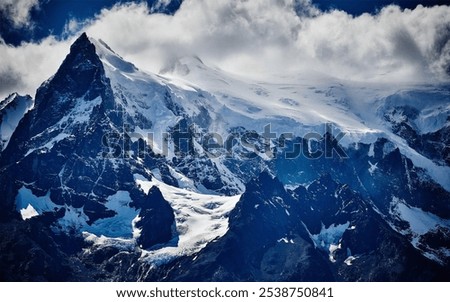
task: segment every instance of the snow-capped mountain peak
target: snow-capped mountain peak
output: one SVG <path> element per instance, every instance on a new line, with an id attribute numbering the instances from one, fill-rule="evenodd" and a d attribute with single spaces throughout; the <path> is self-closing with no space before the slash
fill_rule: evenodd
<path id="1" fill-rule="evenodd" d="M 393 87 L 340 81 L 320 76 L 287 76 L 263 81 L 241 77 L 211 66 L 194 56 L 176 60 L 159 74 L 150 73 L 125 60 L 104 42 L 82 34 L 74 43 L 55 75 L 38 87 L 34 100 L 14 94 L 0 103 L 1 138 L 6 147 L 0 153 L 0 222 L 6 226 L 0 245 L 1 251 L 19 263 L 29 263 L 10 241 L 17 240 L 47 254 L 42 265 L 20 265 L 19 275 L 53 277 L 45 269 L 65 264 L 70 272 L 65 278 L 78 281 L 86 271 L 95 280 L 281 280 L 376 280 L 448 279 L 450 198 L 448 87 L 442 85 Z M 35 238 L 27 233 L 31 229 L 39 229 L 40 235 Z M 417 264 L 427 273 L 417 278 Z"/>
<path id="2" fill-rule="evenodd" d="M 13 133 L 18 125 L 20 121 L 27 112 L 32 108 L 34 104 L 33 99 L 29 96 L 21 96 L 16 93 L 13 93 L 4 100 L 0 102 L 0 151 L 6 148 Z"/>

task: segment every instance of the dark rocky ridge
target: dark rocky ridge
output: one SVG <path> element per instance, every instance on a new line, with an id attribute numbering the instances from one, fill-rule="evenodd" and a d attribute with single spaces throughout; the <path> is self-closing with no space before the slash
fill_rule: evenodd
<path id="1" fill-rule="evenodd" d="M 345 148 L 348 158 L 339 157 L 312 159 L 312 154 L 286 159 L 286 151 L 296 144 L 305 146 L 305 138 L 297 137 L 284 143 L 289 147 L 284 150 L 278 141 L 270 149 L 277 157 L 265 161 L 257 155 L 267 148 L 264 138 L 257 133 L 241 128 L 229 129 L 237 136 L 249 135 L 256 146 L 247 159 L 230 156 L 223 162 L 232 175 L 224 175 L 213 160 L 194 149 L 203 147 L 194 131 L 207 131 L 213 117 L 203 105 L 196 116 L 189 116 L 167 87 L 158 86 L 165 99 L 165 104 L 179 122 L 168 131 L 172 137 L 185 138 L 185 145 L 177 145 L 173 159 L 156 154 L 150 149 L 142 150 L 143 140 L 132 140 L 125 128 L 147 127 L 159 122 L 142 115 L 129 116 L 125 107 L 128 99 L 115 91 L 93 43 L 84 33 L 74 44 L 57 73 L 40 87 L 36 94 L 35 108 L 27 113 L 14 133 L 8 146 L 0 155 L 0 280 L 13 281 L 289 281 L 448 281 L 450 260 L 443 251 L 448 251 L 450 232 L 445 225 L 418 237 L 419 244 L 415 247 L 411 244 L 410 224 L 394 212 L 398 202 L 445 219 L 450 219 L 450 193 L 436 183 L 387 139 L 381 138 L 371 145 L 362 143 Z M 174 211 L 159 189 L 152 187 L 147 195 L 135 184 L 135 173 L 151 180 L 157 167 L 162 181 L 175 187 L 181 184 L 170 172 L 173 168 L 213 193 L 231 195 L 238 192 L 238 181 L 247 185 L 237 205 L 229 214 L 229 228 L 225 236 L 215 239 L 195 254 L 178 258 L 156 267 L 140 259 L 142 249 L 157 249 L 167 244 L 178 244 Z M 119 191 L 128 192 L 131 200 L 128 206 L 140 213 L 136 227 L 142 229 L 134 247 L 100 246 L 84 240 L 79 229 L 64 229 L 57 221 L 75 209 L 86 215 L 88 226 L 117 215 L 119 211 L 107 207 L 107 202 Z M 21 188 L 29 189 L 37 197 L 49 196 L 57 209 L 23 221 L 15 206 L 16 196 Z M 424 139 L 429 145 L 448 144 L 445 134 L 448 129 L 442 128 L 438 134 L 409 140 L 412 145 Z M 317 147 L 335 143 L 331 134 L 325 132 Z M 433 261 L 423 255 L 430 252 L 441 261 Z M 292 190 L 287 190 L 284 185 L 304 183 Z M 400 125 L 398 134 L 408 133 L 406 125 Z M 117 144 L 104 144 L 104 137 L 116 140 Z M 326 241 L 327 230 L 336 232 Z M 127 65 L 129 73 L 136 71 L 133 65 Z M 150 98 L 141 100 L 144 104 L 155 100 Z M 42 147 L 52 141 L 52 148 Z M 406 112 L 414 117 L 414 109 Z M 77 123 L 77 117 L 87 122 Z"/>

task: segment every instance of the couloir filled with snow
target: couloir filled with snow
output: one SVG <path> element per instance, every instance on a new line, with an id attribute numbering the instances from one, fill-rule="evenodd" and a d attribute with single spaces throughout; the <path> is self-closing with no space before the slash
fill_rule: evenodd
<path id="1" fill-rule="evenodd" d="M 174 210 L 176 221 L 176 237 L 173 246 L 170 242 L 166 245 L 157 247 L 150 251 L 143 251 L 142 256 L 156 265 L 183 255 L 190 255 L 202 249 L 208 243 L 224 235 L 228 229 L 228 213 L 234 208 L 241 195 L 231 196 L 222 196 L 202 194 L 185 189 L 176 188 L 168 185 L 154 177 L 150 182 L 141 175 L 135 175 L 136 182 L 146 194 L 152 186 L 158 187 L 162 193 L 164 197 L 170 204 Z"/>
<path id="2" fill-rule="evenodd" d="M 176 224 L 173 229 L 174 239 L 167 244 L 156 246 L 148 251 L 142 249 L 142 258 L 156 265 L 166 262 L 176 257 L 193 254 L 205 247 L 207 243 L 224 235 L 228 228 L 228 214 L 235 206 L 241 195 L 231 196 L 222 196 L 198 193 L 185 188 L 177 188 L 166 184 L 155 177 L 150 181 L 141 175 L 135 174 L 135 182 L 146 194 L 152 186 L 158 187 L 165 198 L 170 204 L 174 210 Z M 94 244 L 103 246 L 112 245 L 126 249 L 134 249 L 136 245 L 135 239 L 140 236 L 140 230 L 134 226 L 139 219 L 139 211 L 129 206 L 131 199 L 129 193 L 125 191 L 120 191 L 108 198 L 105 206 L 116 213 L 114 217 L 99 219 L 92 224 L 88 223 L 88 218 L 82 209 L 65 206 L 65 215 L 57 221 L 57 229 L 67 231 L 76 229 L 83 233 L 86 240 Z M 48 194 L 41 197 L 35 196 L 31 190 L 22 187 L 16 198 L 16 207 L 24 220 L 63 207 L 53 203 Z"/>

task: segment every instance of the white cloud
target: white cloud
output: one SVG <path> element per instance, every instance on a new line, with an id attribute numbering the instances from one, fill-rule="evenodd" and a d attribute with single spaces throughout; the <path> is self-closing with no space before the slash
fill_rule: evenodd
<path id="1" fill-rule="evenodd" d="M 386 7 L 376 15 L 366 14 L 354 17 L 342 11 L 320 12 L 311 5 L 309 0 L 254 0 L 250 1 L 206 0 L 188 0 L 183 3 L 180 9 L 174 16 L 149 15 L 147 6 L 137 4 L 117 6 L 110 10 L 104 10 L 86 29 L 91 36 L 100 37 L 125 57 L 146 69 L 157 71 L 168 61 L 180 56 L 197 55 L 203 60 L 233 72 L 255 74 L 293 72 L 316 70 L 336 77 L 355 80 L 392 81 L 420 81 L 430 79 L 444 79 L 449 57 L 450 6 L 427 8 L 420 6 L 413 10 L 402 10 L 396 6 Z M 303 7 L 299 18 L 299 7 Z"/>
<path id="2" fill-rule="evenodd" d="M 30 11 L 34 8 L 39 8 L 39 0 L 0 0 L 0 10 L 5 17 L 10 19 L 14 27 L 22 27 L 30 25 Z"/>
<path id="3" fill-rule="evenodd" d="M 151 10 L 157 11 L 163 9 L 168 6 L 169 6 L 172 1 L 173 0 L 157 0 L 153 5 Z"/>
<path id="4" fill-rule="evenodd" d="M 255 68 L 262 64 L 261 68 L 277 65 L 278 53 L 283 54 L 285 50 L 292 50 L 293 43 L 299 24 L 299 19 L 293 10 L 290 1 L 202 1 L 185 1 L 178 12 L 174 16 L 158 15 L 148 15 L 147 7 L 143 5 L 131 5 L 116 7 L 109 11 L 103 11 L 99 18 L 87 28 L 88 34 L 97 37 L 101 37 L 120 53 L 137 64 L 157 72 L 167 61 L 180 56 L 193 55 L 199 56 L 207 62 L 211 62 L 227 69 L 233 68 L 240 69 L 234 62 L 239 62 Z M 270 56 L 270 60 L 265 59 Z"/>
<path id="5" fill-rule="evenodd" d="M 402 10 L 395 6 L 386 7 L 375 15 L 366 14 L 355 17 L 341 11 L 321 12 L 309 4 L 310 0 L 253 0 L 249 1 L 209 0 L 185 0 L 174 16 L 149 13 L 149 8 L 144 4 L 124 4 L 102 11 L 94 20 L 78 22 L 73 20 L 67 24 L 67 33 L 87 31 L 89 35 L 104 40 L 118 53 L 142 69 L 156 72 L 178 57 L 196 55 L 205 62 L 235 73 L 254 75 L 293 73 L 306 73 L 313 70 L 339 78 L 361 81 L 426 81 L 447 80 L 450 69 L 450 6 L 426 8 L 419 6 L 413 10 Z M 24 56 L 19 63 L 9 63 L 10 69 L 21 74 L 29 90 L 54 72 L 69 49 L 68 42 L 57 42 L 49 38 L 38 45 L 26 44 L 14 49 L 9 47 L 9 60 L 13 60 L 16 55 Z M 4 52 L 5 45 L 0 45 L 0 56 Z"/>
<path id="6" fill-rule="evenodd" d="M 332 73 L 338 76 L 340 72 L 346 77 L 355 79 L 398 80 L 423 80 L 428 78 L 432 75 L 438 78 L 445 77 L 443 70 L 433 67 L 437 60 L 441 59 L 446 53 L 435 48 L 436 41 L 442 37 L 444 28 L 450 29 L 450 7 L 443 7 L 425 8 L 420 6 L 413 10 L 401 11 L 397 6 L 390 6 L 385 8 L 378 14 L 374 16 L 367 14 L 354 18 L 344 12 L 334 11 L 306 21 L 305 26 L 299 35 L 297 42 L 298 47 L 304 50 L 307 54 L 331 69 Z"/>
<path id="7" fill-rule="evenodd" d="M 17 47 L 11 46 L 0 42 L 0 56 L 1 60 L 0 69 L 0 97 L 1 101 L 9 94 L 13 92 L 18 92 L 21 94 L 29 94 L 33 96 L 36 89 L 47 79 L 55 73 L 69 51 L 70 43 L 67 41 L 64 42 L 58 41 L 53 37 L 49 37 L 38 43 L 25 43 Z"/>

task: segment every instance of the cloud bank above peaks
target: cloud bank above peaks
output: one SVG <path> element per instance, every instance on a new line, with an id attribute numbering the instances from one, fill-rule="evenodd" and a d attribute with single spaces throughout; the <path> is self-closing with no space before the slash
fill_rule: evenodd
<path id="1" fill-rule="evenodd" d="M 396 82 L 449 81 L 450 67 L 450 6 L 438 6 L 427 8 L 419 6 L 413 10 L 402 10 L 396 6 L 385 7 L 375 15 L 365 14 L 354 17 L 342 11 L 335 10 L 327 12 L 320 11 L 307 0 L 254 0 L 248 1 L 210 0 L 185 0 L 175 15 L 151 14 L 147 4 L 124 4 L 105 9 L 92 20 L 71 20 L 66 33 L 72 39 L 84 30 L 91 36 L 104 40 L 118 53 L 142 69 L 157 72 L 179 58 L 187 56 L 198 56 L 207 64 L 214 65 L 231 72 L 260 78 L 270 74 L 307 74 L 312 70 L 336 78 L 359 81 Z M 34 72 L 23 65 L 8 62 L 5 68 L 23 75 L 23 82 L 28 83 L 27 74 Z M 47 49 L 58 44 L 67 48 L 61 52 L 63 57 L 68 51 L 68 41 L 48 43 L 49 38 L 34 47 Z M 20 51 L 24 54 L 37 55 L 23 48 L 34 49 L 29 44 L 9 51 Z M 61 55 L 54 55 L 59 61 L 50 65 L 56 72 L 55 64 L 61 64 Z M 0 56 L 6 45 L 0 45 Z M 38 70 L 46 67 L 36 66 Z M 40 72 L 48 76 L 49 72 Z M 35 64 L 47 63 L 43 61 Z"/>

